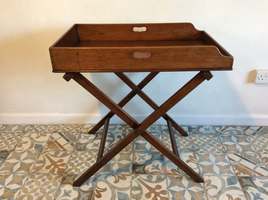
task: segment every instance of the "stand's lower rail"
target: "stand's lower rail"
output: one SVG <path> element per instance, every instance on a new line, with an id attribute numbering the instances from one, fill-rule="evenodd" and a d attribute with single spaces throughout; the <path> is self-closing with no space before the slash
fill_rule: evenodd
<path id="1" fill-rule="evenodd" d="M 169 133 L 171 145 L 173 151 L 175 155 L 178 155 L 176 156 L 181 157 L 179 156 L 178 147 L 176 141 L 175 134 L 174 136 L 174 131 L 173 131 L 171 122 L 168 120 L 167 121 L 168 131 Z"/>
<path id="2" fill-rule="evenodd" d="M 104 125 L 104 128 L 101 140 L 99 149 L 97 157 L 97 161 L 99 161 L 102 157 L 104 152 L 106 140 L 109 126 L 109 122 L 110 120 L 111 119 L 107 118 Z"/>
<path id="3" fill-rule="evenodd" d="M 164 103 L 158 107 L 146 118 L 140 123 L 139 123 L 127 113 L 123 110 L 121 106 L 115 103 L 92 83 L 82 75 L 79 73 L 66 73 L 63 77 L 67 80 L 73 79 L 84 88 L 94 96 L 101 102 L 111 110 L 112 114 L 114 113 L 124 121 L 131 127 L 133 128 L 133 132 L 129 133 L 128 135 L 118 142 L 107 152 L 103 155 L 107 133 L 109 121 L 105 120 L 104 134 L 103 134 L 97 161 L 76 180 L 73 184 L 75 186 L 79 186 L 94 174 L 124 148 L 136 138 L 140 135 L 145 139 L 157 149 L 164 155 L 173 162 L 196 182 L 203 182 L 203 178 L 198 174 L 183 161 L 181 160 L 177 151 L 177 147 L 170 121 L 168 121 L 168 126 L 169 126 L 173 152 L 167 148 L 156 138 L 146 131 L 146 129 L 162 116 L 166 115 L 167 111 L 171 109 L 175 105 L 205 80 L 209 80 L 212 76 L 210 72 L 201 71 L 176 92 L 168 99 Z"/>

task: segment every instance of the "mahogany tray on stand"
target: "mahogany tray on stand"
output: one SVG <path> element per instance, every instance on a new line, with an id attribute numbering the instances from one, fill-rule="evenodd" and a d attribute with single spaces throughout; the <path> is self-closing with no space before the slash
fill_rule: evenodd
<path id="1" fill-rule="evenodd" d="M 76 24 L 69 30 L 49 49 L 53 68 L 53 72 L 65 73 L 63 78 L 68 81 L 72 79 L 94 96 L 111 111 L 101 119 L 89 132 L 93 134 L 103 126 L 104 127 L 96 163 L 93 165 L 74 181 L 73 186 L 79 186 L 94 174 L 125 147 L 140 135 L 187 174 L 196 182 L 203 182 L 203 178 L 185 163 L 180 158 L 175 138 L 175 132 L 187 137 L 188 133 L 167 114 L 168 109 L 169 110 L 194 89 L 205 80 L 211 79 L 212 75 L 210 71 L 219 70 L 232 70 L 233 61 L 233 57 L 209 35 L 206 32 L 197 30 L 191 23 L 164 23 L 160 24 Z M 145 93 L 141 90 L 158 74 L 166 71 L 172 72 L 187 71 L 199 71 L 196 75 L 162 104 L 158 105 Z M 106 95 L 89 80 L 80 73 L 109 72 L 113 73 L 132 89 L 119 103 L 116 103 Z M 117 115 L 134 130 L 114 145 L 108 152 L 104 154 L 105 143 L 110 120 L 113 115 Z M 139 123 L 127 112 L 123 108 L 135 95 L 139 95 L 147 104 L 151 106 L 154 110 L 143 122 Z M 150 126 L 161 117 L 163 117 L 167 122 L 172 147 L 172 151 L 167 148 L 156 138 L 147 131 Z M 138 84 L 133 83 L 123 72 L 151 72 Z"/>

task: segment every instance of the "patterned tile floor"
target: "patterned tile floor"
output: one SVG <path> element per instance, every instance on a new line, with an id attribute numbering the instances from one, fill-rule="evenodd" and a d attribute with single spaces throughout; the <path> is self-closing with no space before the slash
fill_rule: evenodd
<path id="1" fill-rule="evenodd" d="M 71 183 L 81 173 L 95 162 L 100 140 L 101 132 L 97 135 L 88 135 L 87 132 L 93 125 L 0 125 L 0 200 L 17 200 L 98 200 L 102 199 L 109 200 L 126 200 L 130 199 L 145 200 L 149 199 L 156 200 L 182 199 L 191 200 L 239 200 L 250 199 L 255 200 L 268 199 L 268 127 L 208 126 L 185 126 L 184 129 L 190 133 L 188 137 L 177 136 L 178 148 L 181 158 L 197 172 L 204 177 L 205 182 L 201 184 L 194 182 L 171 162 L 148 143 L 141 138 L 137 138 L 134 143 L 128 146 L 99 172 L 80 187 L 72 187 Z M 106 150 L 131 130 L 125 125 L 110 125 L 107 141 Z M 149 130 L 152 134 L 162 140 L 166 146 L 171 148 L 166 125 L 154 125 Z"/>

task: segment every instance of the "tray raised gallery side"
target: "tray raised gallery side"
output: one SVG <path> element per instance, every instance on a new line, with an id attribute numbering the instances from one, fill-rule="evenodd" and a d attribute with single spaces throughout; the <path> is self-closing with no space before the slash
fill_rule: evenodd
<path id="1" fill-rule="evenodd" d="M 221 70 L 232 70 L 233 57 L 206 32 L 197 30 L 191 23 L 164 23 L 162 24 L 74 24 L 50 49 L 50 54 L 53 68 L 53 72 L 131 72 L 176 71 L 198 71 Z"/>

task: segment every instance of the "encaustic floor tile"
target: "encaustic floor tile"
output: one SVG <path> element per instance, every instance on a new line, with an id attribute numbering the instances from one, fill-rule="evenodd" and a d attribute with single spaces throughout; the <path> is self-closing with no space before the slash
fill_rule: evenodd
<path id="1" fill-rule="evenodd" d="M 131 174 L 127 174 L 121 173 L 122 174 L 113 175 L 109 176 L 103 180 L 97 182 L 96 186 L 93 192 L 92 199 L 93 200 L 101 199 L 106 200 L 106 199 L 113 200 L 126 200 L 130 199 L 130 191 L 131 187 L 132 175 Z"/>
<path id="2" fill-rule="evenodd" d="M 24 129 L 25 125 L 17 124 L 1 124 L 0 127 L 0 132 L 13 132 L 11 133 L 18 132 L 24 132 Z"/>
<path id="3" fill-rule="evenodd" d="M 66 183 L 72 183 L 76 177 L 83 173 L 86 170 L 95 163 L 96 159 L 96 151 L 74 151 L 71 155 L 65 169 L 64 173 L 64 177 L 63 182 Z"/>
<path id="4" fill-rule="evenodd" d="M 133 165 L 133 172 L 139 174 L 159 174 L 164 172 L 165 163 L 165 159 L 163 155 L 158 152 L 154 152 L 154 151 L 150 153 L 148 152 L 134 152 Z"/>
<path id="5" fill-rule="evenodd" d="M 197 183 L 195 182 L 191 179 L 185 176 L 168 176 L 167 179 L 167 189 L 169 193 L 169 199 L 172 200 L 182 199 L 189 200 L 203 200 L 207 199 L 204 190 L 204 184 L 202 183 Z"/>
<path id="6" fill-rule="evenodd" d="M 1 175 L 0 178 L 0 199 L 11 200 L 15 199 L 14 198 L 15 193 L 21 188 L 24 183 L 26 179 L 26 174 L 22 174 L 10 173 L 12 174 Z"/>
<path id="7" fill-rule="evenodd" d="M 99 181 L 103 180 L 106 178 L 110 176 L 115 176 L 122 173 L 127 174 L 131 174 L 132 172 L 132 153 L 129 153 L 121 152 L 117 155 L 94 175 L 86 181 L 84 185 L 90 187 L 94 187 L 98 180 Z M 81 152 L 74 153 L 70 159 L 69 159 L 63 180 L 64 185 L 65 184 L 72 184 L 75 179 L 80 176 L 83 172 L 91 167 L 96 161 L 96 152 L 92 154 L 92 152 L 85 152 L 81 151 Z"/>
<path id="8" fill-rule="evenodd" d="M 261 131 L 263 132 L 258 133 L 255 137 L 254 135 L 254 140 L 252 142 L 252 150 L 257 151 L 255 152 L 260 152 L 264 149 L 267 148 L 268 144 L 268 129 L 267 132 Z"/>
<path id="9" fill-rule="evenodd" d="M 73 150 L 76 151 L 80 151 L 95 150 L 99 148 L 100 140 L 97 135 L 74 133 L 66 132 L 60 132 L 61 135 L 73 146 Z"/>
<path id="10" fill-rule="evenodd" d="M 266 167 L 268 168 L 268 129 L 264 129 L 259 133 L 257 134 L 253 142 L 252 143 L 251 147 L 255 153 L 258 157 L 257 156 L 257 161 L 258 161 Z M 252 158 L 253 160 L 256 157 Z"/>
<path id="11" fill-rule="evenodd" d="M 197 159 L 197 163 L 199 167 L 200 171 L 201 174 L 204 175 L 235 175 L 234 171 L 226 154 L 216 154 L 209 153 L 205 154 L 196 154 Z"/>
<path id="12" fill-rule="evenodd" d="M 49 134 L 55 132 L 70 132 L 75 133 L 75 132 L 80 134 L 81 133 L 86 133 L 92 128 L 92 124 L 51 124 L 44 125 L 34 124 L 31 124 L 27 125 L 23 125 L 23 132 L 26 133 L 39 133 L 37 132 L 47 133 Z"/>
<path id="13" fill-rule="evenodd" d="M 163 130 L 163 126 L 161 125 L 154 125 L 150 126 L 147 130 L 148 132 L 156 137 L 160 138 Z"/>
<path id="14" fill-rule="evenodd" d="M 259 126 L 222 126 L 219 130 L 219 131 L 221 134 L 238 135 L 246 135 L 248 136 L 255 135 L 263 128 Z"/>
<path id="15" fill-rule="evenodd" d="M 229 153 L 238 154 L 242 157 L 260 166 L 268 167 L 265 157 L 266 157 L 266 150 L 268 153 L 268 134 L 261 131 L 260 131 L 253 135 L 241 135 L 243 134 L 238 135 L 230 134 L 222 135 L 221 137 L 223 144 L 225 148 L 225 152 Z"/>
<path id="16" fill-rule="evenodd" d="M 107 140 L 105 146 L 105 150 L 111 149 L 115 144 L 126 136 L 132 131 L 125 126 L 123 126 L 118 128 L 117 129 L 115 125 L 113 125 L 111 130 L 110 127 L 107 134 Z M 132 143 L 128 145 L 120 152 L 131 152 L 133 147 Z M 102 133 L 103 132 L 99 133 L 99 140 L 102 134 Z"/>
<path id="17" fill-rule="evenodd" d="M 234 171 L 229 161 L 229 160 L 225 154 L 214 154 L 210 153 L 204 154 L 199 154 L 191 152 L 186 152 L 188 153 L 182 153 L 180 154 L 180 158 L 190 167 L 196 172 L 202 176 L 207 175 L 235 175 Z M 170 161 L 166 161 L 165 164 L 164 173 L 168 175 L 185 175 L 185 173 L 180 170 L 175 164 Z"/>
<path id="18" fill-rule="evenodd" d="M 60 185 L 55 195 L 55 200 L 77 200 L 79 195 L 78 188 L 76 188 L 69 184 L 63 184 L 61 185 Z"/>
<path id="19" fill-rule="evenodd" d="M 140 199 L 145 200 L 149 199 L 162 200 L 169 200 L 170 198 L 169 193 L 167 189 L 167 176 L 163 175 L 133 175 L 132 185 L 131 190 L 131 199 L 140 200 Z"/>
<path id="20" fill-rule="evenodd" d="M 20 190 L 18 190 L 15 194 L 14 199 L 19 200 L 29 199 L 34 200 L 46 199 L 47 200 L 54 200 L 55 196 L 56 193 L 60 185 L 61 178 L 60 176 L 51 174 L 36 173 L 31 175 L 26 179 L 24 184 L 23 185 Z"/>
<path id="21" fill-rule="evenodd" d="M 189 135 L 198 134 L 212 134 L 216 135 L 221 133 L 220 132 L 221 126 L 201 126 L 197 125 L 199 126 L 188 126 L 187 129 L 186 129 Z"/>
<path id="22" fill-rule="evenodd" d="M 247 199 L 252 200 L 264 200 L 268 199 L 268 177 L 240 177 L 239 179 L 247 198 Z"/>
<path id="23" fill-rule="evenodd" d="M 220 141 L 224 146 L 224 151 L 227 152 L 242 152 L 243 150 L 250 149 L 251 147 L 251 143 L 253 142 L 254 138 L 255 137 L 251 135 L 237 134 L 232 133 L 234 132 L 228 133 L 230 132 L 225 132 L 220 135 Z"/>
<path id="24" fill-rule="evenodd" d="M 262 165 L 266 168 L 268 169 L 268 147 L 266 148 L 260 153 L 261 157 L 261 165 Z"/>
<path id="25" fill-rule="evenodd" d="M 208 199 L 211 200 L 224 200 L 228 199 L 237 200 L 246 200 L 246 198 L 239 182 L 236 176 L 204 176 L 205 186 L 205 191 Z"/>
<path id="26" fill-rule="evenodd" d="M 180 158 L 204 178 L 206 182 L 202 185 L 193 182 L 188 176 L 141 137 L 137 138 L 133 144 L 121 152 L 80 187 L 72 187 L 72 182 L 95 162 L 100 143 L 101 129 L 98 135 L 92 135 L 86 134 L 90 127 L 86 125 L 19 125 L 12 126 L 0 125 L 0 199 L 52 199 L 61 200 L 76 199 L 80 200 L 97 199 L 140 199 L 144 200 L 149 199 L 161 200 L 174 199 L 226 199 L 241 200 L 245 199 L 244 192 L 249 199 L 267 199 L 268 128 L 262 127 L 213 127 L 195 126 L 183 127 L 190 132 L 189 137 L 175 136 L 179 143 Z M 111 125 L 107 139 L 106 150 L 132 130 L 126 126 Z M 148 131 L 171 148 L 170 144 L 167 126 L 152 126 Z M 237 174 L 243 187 L 243 191 L 236 176 Z"/>
<path id="27" fill-rule="evenodd" d="M 22 152 L 29 150 L 36 152 L 38 154 L 39 154 L 43 151 L 44 147 L 46 144 L 48 140 L 49 136 L 49 134 L 45 133 L 28 133 L 24 135 L 18 143 L 15 149 L 15 151 Z"/>
<path id="28" fill-rule="evenodd" d="M 58 189 L 55 195 L 55 200 L 87 200 L 91 199 L 93 191 L 92 188 L 76 187 L 74 187 L 70 184 L 62 184 Z"/>
<path id="29" fill-rule="evenodd" d="M 252 161 L 238 154 L 228 154 L 228 157 L 233 167 L 237 176 L 268 176 L 268 169 L 263 166 Z"/>
<path id="30" fill-rule="evenodd" d="M 172 145 L 171 144 L 169 133 L 168 133 L 164 131 L 163 131 L 161 135 L 161 141 L 165 147 L 169 148 L 167 149 L 172 149 Z M 180 137 L 176 135 L 177 133 L 175 135 L 175 137 Z"/>
<path id="31" fill-rule="evenodd" d="M 5 174 L 20 173 L 24 174 L 25 173 L 29 173 L 31 166 L 36 162 L 37 156 L 33 151 L 29 151 L 21 152 L 20 152 L 15 151 L 11 152 L 0 168 L 0 174 L 5 175 Z"/>
<path id="32" fill-rule="evenodd" d="M 223 145 L 220 143 L 219 138 L 217 135 L 213 134 L 201 134 L 199 135 L 190 135 L 187 137 L 182 137 L 176 138 L 179 150 L 179 152 L 193 152 L 201 154 L 205 154 L 209 152 L 213 152 L 214 154 L 223 152 Z"/>
<path id="33" fill-rule="evenodd" d="M 2 164 L 3 162 L 4 164 L 4 162 L 8 156 L 10 152 L 6 150 L 2 150 L 4 151 L 0 151 L 0 168 Z"/>
<path id="34" fill-rule="evenodd" d="M 145 153 L 141 152 L 134 152 L 133 169 L 133 173 L 140 174 L 157 174 L 174 175 L 176 176 L 181 175 L 185 175 L 185 173 L 181 170 L 172 162 L 167 158 L 158 152 Z M 188 152 L 186 153 L 182 153 L 180 154 L 180 158 L 189 166 L 194 169 L 197 173 L 200 173 L 200 169 L 198 165 L 198 162 L 196 154 Z"/>
<path id="35" fill-rule="evenodd" d="M 44 151 L 54 151 L 52 150 L 61 151 L 73 151 L 74 148 L 73 147 L 71 144 L 71 143 L 63 134 L 56 132 L 52 134 L 51 134 L 44 149 Z"/>
<path id="36" fill-rule="evenodd" d="M 1 132 L 0 135 L 0 151 L 10 151 L 14 150 L 18 142 L 22 136 L 22 133 L 20 132 Z"/>
<path id="37" fill-rule="evenodd" d="M 155 151 L 153 152 L 158 152 L 158 150 L 154 147 L 147 141 L 142 137 L 140 136 L 136 138 L 133 143 L 133 151 L 137 151 L 150 152 Z M 155 137 L 157 139 L 161 140 L 162 130 L 161 126 L 157 125 L 158 126 L 152 126 L 149 128 L 148 129 L 148 133 Z"/>
<path id="38" fill-rule="evenodd" d="M 45 134 L 43 133 L 49 134 L 53 132 L 53 128 L 52 130 L 53 125 L 39 124 L 27 124 L 23 126 L 23 132 L 28 134 L 35 133 L 41 133 Z"/>
<path id="39" fill-rule="evenodd" d="M 157 152 L 157 150 L 148 142 L 140 136 L 134 140 L 133 145 L 133 151 L 136 152 Z"/>
<path id="40" fill-rule="evenodd" d="M 63 175 L 69 158 L 70 157 L 70 153 L 66 151 L 45 151 L 47 152 L 43 152 L 39 157 L 37 161 L 31 168 L 31 173 L 49 173 L 59 175 Z"/>
<path id="41" fill-rule="evenodd" d="M 131 153 L 125 152 L 121 152 L 113 158 L 110 162 L 103 167 L 101 171 L 104 175 L 104 173 L 111 174 L 112 172 L 112 174 L 127 173 L 132 173 L 132 166 L 133 154 Z"/>
<path id="42" fill-rule="evenodd" d="M 191 152 L 186 152 L 188 153 L 181 153 L 180 156 L 181 160 L 183 161 L 196 172 L 196 173 L 201 174 L 200 168 L 198 165 L 198 159 L 195 153 Z M 187 176 L 184 172 L 171 161 L 166 158 L 165 159 L 165 165 L 164 172 L 166 175 L 175 176 Z"/>

